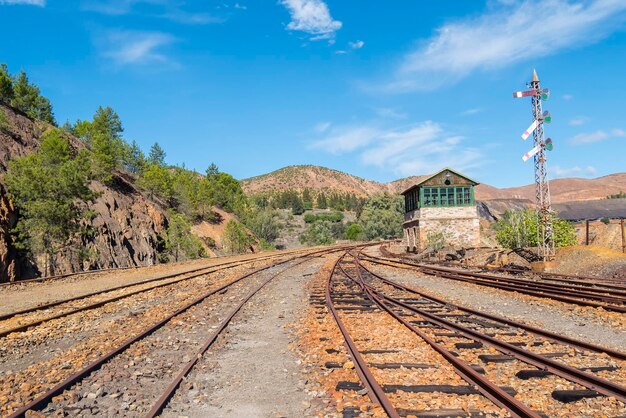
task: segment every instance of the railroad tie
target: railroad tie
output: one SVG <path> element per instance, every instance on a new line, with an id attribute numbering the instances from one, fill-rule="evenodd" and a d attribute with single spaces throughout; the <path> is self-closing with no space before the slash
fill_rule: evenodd
<path id="1" fill-rule="evenodd" d="M 552 397 L 556 400 L 564 403 L 568 403 L 575 402 L 582 399 L 587 398 L 592 398 L 600 396 L 604 396 L 593 390 L 582 389 L 580 390 L 556 390 L 552 392 Z"/>
<path id="2" fill-rule="evenodd" d="M 521 370 L 516 373 L 516 377 L 517 377 L 523 380 L 528 380 L 532 378 L 541 378 L 552 375 L 550 371 L 535 369 L 537 370 Z M 580 370 L 587 371 L 594 373 L 605 371 L 613 371 L 619 368 L 615 366 L 598 366 L 596 367 L 588 367 L 580 368 Z"/>

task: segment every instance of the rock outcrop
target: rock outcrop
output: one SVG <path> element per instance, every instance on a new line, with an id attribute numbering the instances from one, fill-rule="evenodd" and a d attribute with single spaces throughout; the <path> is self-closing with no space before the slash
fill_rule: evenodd
<path id="1" fill-rule="evenodd" d="M 131 177 L 121 173 L 114 173 L 113 185 L 109 186 L 93 181 L 90 188 L 100 193 L 98 197 L 87 205 L 89 209 L 95 211 L 96 215 L 88 224 L 95 232 L 88 238 L 82 238 L 80 245 L 71 245 L 72 250 L 64 250 L 57 255 L 56 274 L 92 269 L 151 265 L 159 262 L 159 250 L 162 243 L 161 236 L 167 225 L 167 219 L 163 210 L 158 204 L 147 199 L 134 185 Z M 19 216 L 7 195 L 0 180 L 0 282 L 37 276 L 44 270 L 42 260 L 38 260 L 17 249 L 11 235 L 11 231 Z M 8 124 L 0 128 L 0 177 L 6 172 L 8 161 L 13 158 L 25 155 L 37 149 L 41 136 L 49 126 L 41 122 L 35 121 L 15 109 L 0 104 L 0 110 L 7 116 Z M 71 145 L 77 149 L 84 145 L 79 140 L 68 135 Z"/>

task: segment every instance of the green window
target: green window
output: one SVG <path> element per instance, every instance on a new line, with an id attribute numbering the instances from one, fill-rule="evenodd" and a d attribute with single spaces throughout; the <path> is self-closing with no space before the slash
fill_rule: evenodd
<path id="1" fill-rule="evenodd" d="M 473 194 L 471 192 L 471 187 L 423 187 L 423 206 L 428 207 L 468 206 L 474 204 Z"/>

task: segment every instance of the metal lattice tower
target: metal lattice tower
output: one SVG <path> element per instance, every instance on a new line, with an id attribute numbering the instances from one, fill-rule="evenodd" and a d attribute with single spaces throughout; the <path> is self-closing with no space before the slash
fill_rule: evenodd
<path id="1" fill-rule="evenodd" d="M 551 205 L 551 201 L 546 163 L 547 162 L 543 123 L 542 121 L 537 127 L 533 133 L 534 146 L 539 147 L 539 151 L 534 156 L 535 192 L 535 201 L 538 220 L 538 238 L 539 254 L 546 262 L 554 259 L 555 253 L 554 232 L 552 222 L 553 217 Z M 541 121 L 543 117 L 542 104 L 542 98 L 541 94 L 532 95 L 532 111 L 533 121 Z M 538 92 L 541 92 L 540 81 L 534 69 L 530 87 Z"/>

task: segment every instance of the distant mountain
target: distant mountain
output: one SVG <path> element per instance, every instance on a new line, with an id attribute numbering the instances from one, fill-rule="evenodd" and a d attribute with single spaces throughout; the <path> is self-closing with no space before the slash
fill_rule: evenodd
<path id="1" fill-rule="evenodd" d="M 285 167 L 267 174 L 241 180 L 244 191 L 249 194 L 255 194 L 272 191 L 279 191 L 292 189 L 301 191 L 306 188 L 316 191 L 332 191 L 346 193 L 353 193 L 358 196 L 363 197 L 384 192 L 397 192 L 390 185 L 368 180 L 336 170 L 314 165 L 297 165 Z"/>
<path id="2" fill-rule="evenodd" d="M 626 173 L 617 173 L 593 179 L 575 178 L 566 178 L 551 180 L 549 184 L 553 204 L 574 201 L 595 200 L 604 199 L 609 195 L 618 193 L 622 191 L 626 191 Z M 480 192 L 480 199 L 485 200 L 501 198 L 522 198 L 534 200 L 534 184 L 524 186 L 499 189 L 487 185 L 483 188 L 478 185 L 477 196 Z"/>
<path id="3" fill-rule="evenodd" d="M 242 186 L 246 193 L 252 194 L 293 189 L 301 191 L 306 188 L 316 191 L 332 191 L 344 193 L 353 193 L 358 196 L 363 197 L 384 192 L 398 194 L 424 179 L 426 175 L 413 176 L 396 180 L 388 183 L 382 183 L 357 177 L 344 172 L 324 167 L 312 165 L 296 165 L 282 168 L 273 172 L 241 180 Z M 626 191 L 626 173 L 618 173 L 594 179 L 572 178 L 557 179 L 550 181 L 551 196 L 554 203 L 560 203 L 574 201 L 604 199 L 608 195 Z M 524 186 L 500 189 L 487 184 L 481 184 L 476 187 L 476 198 L 483 201 L 501 199 L 523 199 L 534 200 L 534 184 Z"/>

